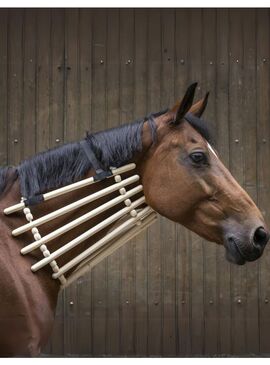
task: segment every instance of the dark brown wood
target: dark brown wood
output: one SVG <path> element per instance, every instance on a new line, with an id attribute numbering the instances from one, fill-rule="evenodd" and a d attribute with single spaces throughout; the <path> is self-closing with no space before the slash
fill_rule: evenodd
<path id="1" fill-rule="evenodd" d="M 23 84 L 22 80 L 23 74 L 23 66 L 22 62 L 23 48 L 22 49 L 23 41 L 23 11 L 15 9 L 17 10 L 9 10 L 8 25 L 8 91 L 7 89 L 8 102 L 8 164 L 16 164 L 21 160 L 23 147 L 22 132 L 22 112 L 23 108 L 22 104 L 23 98 Z"/>
<path id="2" fill-rule="evenodd" d="M 245 155 L 244 156 L 244 188 L 257 204 L 257 138 L 255 138 L 257 131 L 257 110 L 255 106 L 257 98 L 256 87 L 256 25 L 256 12 L 251 9 L 247 9 L 243 18 L 243 65 L 244 69 L 243 80 L 243 117 L 244 123 L 249 128 L 243 128 L 244 134 Z M 255 261 L 246 271 L 246 296 L 247 300 L 246 307 L 246 351 L 253 353 L 259 353 L 259 336 L 258 297 L 259 293 L 258 276 L 258 269 L 259 261 Z"/>
<path id="3" fill-rule="evenodd" d="M 37 13 L 37 51 L 37 61 L 36 86 L 37 90 L 36 94 L 37 100 L 36 122 L 37 144 L 37 152 L 42 151 L 49 148 L 50 144 L 50 62 L 51 58 L 50 37 L 50 31 L 51 14 L 49 9 L 43 10 L 38 8 Z"/>
<path id="4" fill-rule="evenodd" d="M 191 296 L 190 283 L 191 285 L 190 268 L 191 263 L 190 256 L 190 243 L 189 232 L 183 227 L 176 225 L 176 237 L 177 241 L 176 246 L 176 303 L 177 307 L 176 318 L 176 339 L 177 355 L 184 356 L 188 353 L 191 353 L 191 320 Z M 174 90 L 175 96 L 175 100 L 180 100 L 189 81 L 189 40 L 186 35 L 186 31 L 190 20 L 190 10 L 177 9 L 175 17 L 175 50 L 176 54 L 175 77 L 175 85 Z"/>
<path id="5" fill-rule="evenodd" d="M 216 100 L 216 123 L 215 125 L 216 141 L 219 153 L 226 166 L 229 167 L 230 153 L 229 104 L 229 96 L 228 92 L 229 80 L 228 76 L 229 68 L 229 9 L 217 10 L 217 50 L 216 67 L 217 71 Z M 225 260 L 223 247 L 218 247 L 217 252 L 217 277 L 218 295 L 217 299 L 218 311 L 218 353 L 222 354 L 231 353 L 231 289 L 230 285 L 231 281 L 230 269 L 231 265 Z"/>
<path id="6" fill-rule="evenodd" d="M 160 220 L 154 226 L 149 228 L 148 235 L 148 321 L 148 337 L 147 344 L 148 348 L 147 355 L 152 356 L 161 356 L 162 352 L 161 343 L 162 345 L 162 305 L 163 307 L 161 292 L 161 257 L 162 253 L 161 248 L 161 241 Z M 148 75 L 147 79 L 148 83 L 148 110 L 153 111 L 161 109 L 160 101 L 161 95 L 161 86 L 159 81 L 157 84 L 156 80 L 160 80 L 161 68 L 161 46 L 160 42 L 161 36 L 161 17 L 160 10 L 154 9 L 149 13 L 148 18 Z"/>
<path id="7" fill-rule="evenodd" d="M 225 164 L 258 204 L 269 224 L 270 145 L 269 106 L 269 10 L 243 9 L 0 9 L 0 165 L 15 164 L 38 151 L 83 137 L 86 130 L 96 131 L 115 126 L 169 106 L 182 97 L 187 85 L 195 80 L 199 82 L 198 98 L 210 89 L 209 103 L 205 115 L 215 136 L 215 146 Z M 255 354 L 269 354 L 270 283 L 268 272 L 270 263 L 269 248 L 258 262 L 240 268 L 230 264 L 224 259 L 224 249 L 204 241 L 183 228 L 161 218 L 145 235 L 141 235 L 101 263 L 91 272 L 60 294 L 53 334 L 44 353 L 53 356 L 180 356 L 230 354 L 242 355 Z"/>
<path id="8" fill-rule="evenodd" d="M 135 350 L 135 325 L 134 321 L 135 307 L 135 278 L 134 274 L 135 270 L 135 252 L 134 241 L 131 241 L 129 245 L 124 245 L 121 249 L 120 255 L 121 259 L 120 300 L 120 321 L 121 325 L 120 334 L 120 354 L 125 355 L 126 354 L 130 356 L 134 354 Z M 120 12 L 120 17 L 119 21 L 121 31 L 120 32 L 120 118 L 121 124 L 128 122 L 133 119 L 134 103 L 134 92 L 133 88 L 134 82 L 134 24 L 134 18 L 135 14 L 133 9 L 127 9 Z"/>
<path id="9" fill-rule="evenodd" d="M 107 33 L 106 29 L 107 19 L 107 10 L 95 9 L 97 10 L 93 10 L 92 17 L 93 21 L 92 26 L 93 33 L 92 38 L 92 92 L 92 105 L 91 130 L 94 131 L 105 129 L 107 127 L 106 118 L 106 79 L 107 57 Z M 106 338 L 106 309 L 108 305 L 107 294 L 107 265 L 106 260 L 100 263 L 93 269 L 91 277 L 92 293 L 92 318 L 91 351 L 94 356 L 100 356 L 105 354 Z"/>
<path id="10" fill-rule="evenodd" d="M 218 323 L 217 318 L 218 309 L 217 296 L 217 245 L 204 242 L 203 246 L 204 266 L 204 350 L 205 353 L 217 353 Z M 217 46 L 216 41 L 216 10 L 212 9 L 204 9 L 202 17 L 203 39 L 202 53 L 203 67 L 203 76 L 202 87 L 204 91 L 211 90 L 211 95 L 216 95 L 216 50 Z M 208 122 L 213 135 L 214 140 L 216 140 L 216 129 L 215 127 L 217 123 L 216 110 L 216 104 L 211 97 L 205 112 L 204 117 Z"/>
<path id="11" fill-rule="evenodd" d="M 1 84 L 0 93 L 0 127 L 2 132 L 0 136 L 0 143 L 1 147 L 0 152 L 0 162 L 1 166 L 8 165 L 8 43 L 8 10 L 0 11 L 0 86 Z"/>
<path id="12" fill-rule="evenodd" d="M 244 182 L 244 153 L 243 128 L 244 126 L 242 117 L 243 113 L 243 91 L 242 89 L 243 77 L 243 17 L 241 11 L 242 10 L 230 10 L 230 48 L 231 52 L 230 57 L 229 88 L 230 122 L 230 170 L 242 186 Z M 245 335 L 246 315 L 246 276 L 245 267 L 240 267 L 231 265 L 231 271 L 232 275 L 231 280 L 232 295 L 231 299 L 232 311 L 232 352 L 235 354 L 243 354 L 246 350 L 246 339 Z"/>
<path id="13" fill-rule="evenodd" d="M 119 15 L 119 11 L 117 8 L 112 10 L 108 10 L 107 23 L 107 67 L 106 90 L 107 94 L 106 103 L 106 108 L 107 122 L 109 126 L 116 126 L 120 124 L 120 69 L 119 65 L 120 61 L 120 36 Z M 112 356 L 116 356 L 120 354 L 120 301 L 121 275 L 120 273 L 121 251 L 119 250 L 107 258 L 107 295 L 109 299 L 109 305 L 107 306 L 106 319 L 106 353 Z"/>
<path id="14" fill-rule="evenodd" d="M 268 167 L 268 163 L 270 156 L 270 146 L 269 142 L 270 130 L 269 120 L 268 116 L 270 112 L 269 99 L 269 77 L 270 37 L 269 21 L 270 17 L 269 10 L 261 9 L 256 11 L 257 35 L 257 85 L 257 149 L 257 176 L 258 198 L 258 204 L 264 215 L 269 226 L 270 221 L 269 208 L 270 192 L 269 188 L 270 174 L 270 170 Z M 269 341 L 267 341 L 270 322 L 270 308 L 269 304 L 270 292 L 270 278 L 267 274 L 270 263 L 270 253 L 268 248 L 264 254 L 264 258 L 259 266 L 259 294 L 258 298 L 259 304 L 259 319 L 260 341 L 260 347 L 259 352 L 265 354 L 269 353 Z"/>
<path id="15" fill-rule="evenodd" d="M 191 248 L 191 265 L 189 274 L 191 277 L 191 291 L 192 295 L 191 304 L 191 330 L 192 336 L 191 343 L 192 349 L 191 347 L 192 354 L 196 355 L 204 353 L 204 308 L 203 304 L 204 302 L 204 269 L 203 246 L 203 239 L 194 234 L 190 234 L 191 240 L 190 239 Z M 198 81 L 201 87 L 202 79 L 202 30 L 202 9 L 197 9 L 191 12 L 188 31 L 190 33 L 189 44 L 189 49 L 190 55 L 189 66 L 190 80 L 191 82 Z M 199 90 L 196 96 L 198 97 L 202 96 L 201 90 Z"/>
<path id="16" fill-rule="evenodd" d="M 30 10 L 25 12 L 24 19 L 24 32 L 23 30 L 24 38 L 24 51 L 23 56 L 24 60 L 23 85 L 24 89 L 23 90 L 23 129 L 24 151 L 24 157 L 30 157 L 34 155 L 36 150 L 35 146 L 36 136 L 36 119 L 35 110 L 32 106 L 36 104 L 36 78 L 35 80 L 36 72 L 36 14 L 35 10 Z M 30 134 L 29 131 L 33 131 Z"/>
<path id="17" fill-rule="evenodd" d="M 135 251 L 134 262 L 135 270 L 135 312 L 134 316 L 135 326 L 135 336 L 134 343 L 136 356 L 143 356 L 147 351 L 147 284 L 148 280 L 147 275 L 147 264 L 148 260 L 147 253 L 147 234 L 145 233 L 134 239 L 135 245 L 134 247 Z M 147 40 L 148 24 L 148 12 L 139 9 L 135 11 L 134 27 L 135 31 L 134 38 L 134 61 L 134 116 L 142 117 L 146 115 L 148 111 L 147 99 L 147 67 L 148 45 Z"/>
<path id="18" fill-rule="evenodd" d="M 52 147 L 58 145 L 64 141 L 64 61 L 64 51 L 65 43 L 64 39 L 65 35 L 64 21 L 65 15 L 64 10 L 56 9 L 52 9 L 51 14 L 50 44 L 51 50 L 51 77 L 50 100 L 50 114 L 51 126 L 50 145 Z M 62 336 L 65 331 L 64 322 L 65 324 L 64 311 L 64 291 L 59 297 L 54 326 L 53 334 L 50 342 L 51 350 L 51 354 L 55 356 L 64 356 L 64 342 Z"/>
<path id="19" fill-rule="evenodd" d="M 65 89 L 64 118 L 64 138 L 65 142 L 69 142 L 79 138 L 79 131 L 78 126 L 80 125 L 79 116 L 79 82 L 78 78 L 79 74 L 78 56 L 79 48 L 79 9 L 65 9 L 65 22 L 64 27 L 65 34 L 64 65 L 64 73 L 65 77 L 64 84 Z M 80 324 L 75 320 L 80 312 L 78 300 L 79 298 L 77 291 L 77 283 L 73 282 L 65 291 L 64 296 L 64 308 L 66 333 L 64 349 L 65 355 L 77 352 L 80 341 L 80 336 L 78 336 L 77 326 Z"/>
<path id="20" fill-rule="evenodd" d="M 78 138 L 82 137 L 86 131 L 91 130 L 91 99 L 92 95 L 91 91 L 92 65 L 92 13 L 90 9 L 79 10 L 79 13 L 75 15 L 78 22 L 78 33 L 76 38 L 78 42 L 77 59 L 78 69 L 77 78 L 77 90 L 78 94 L 76 98 L 78 103 L 78 114 L 74 116 L 78 122 L 77 126 L 78 130 L 77 132 Z M 76 325 L 76 353 L 87 354 L 91 345 L 92 334 L 91 330 L 92 324 L 92 310 L 91 303 L 92 299 L 91 286 L 92 279 L 91 272 L 81 278 L 77 284 L 77 310 L 76 317 L 78 321 Z M 71 39 L 69 40 L 71 47 L 75 43 Z"/>
<path id="21" fill-rule="evenodd" d="M 161 232 L 162 248 L 163 253 L 162 258 L 162 299 L 163 303 L 162 318 L 162 356 L 176 356 L 176 323 L 175 319 L 176 315 L 176 240 L 175 223 L 166 221 L 163 217 L 161 220 L 162 228 Z M 162 29 L 162 66 L 161 89 L 161 100 L 169 106 L 174 105 L 174 80 L 175 76 L 174 72 L 175 58 L 175 14 L 173 9 L 162 11 L 161 21 Z"/>
<path id="22" fill-rule="evenodd" d="M 65 59 L 65 14 L 64 10 L 56 9 L 51 9 L 51 33 L 50 37 L 51 41 L 51 87 L 50 92 L 51 98 L 50 103 L 51 107 L 50 114 L 51 125 L 50 146 L 56 146 L 60 144 L 64 141 L 64 110 L 65 104 L 64 95 Z"/>

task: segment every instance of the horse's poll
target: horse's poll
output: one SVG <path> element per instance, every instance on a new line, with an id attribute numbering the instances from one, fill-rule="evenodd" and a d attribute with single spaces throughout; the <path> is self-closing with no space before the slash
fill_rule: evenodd
<path id="1" fill-rule="evenodd" d="M 156 212 L 145 203 L 144 195 L 132 202 L 130 198 L 143 191 L 142 185 L 138 185 L 129 190 L 125 189 L 131 184 L 138 183 L 140 178 L 137 174 L 122 180 L 121 174 L 129 171 L 135 169 L 136 165 L 133 163 L 117 168 L 111 168 L 111 173 L 106 178 L 114 177 L 112 185 L 45 215 L 35 220 L 28 205 L 27 207 L 24 197 L 20 203 L 4 209 L 4 213 L 8 215 L 18 211 L 23 210 L 28 223 L 12 231 L 12 236 L 17 236 L 27 231 L 31 230 L 35 240 L 22 248 L 21 253 L 25 255 L 39 248 L 45 257 L 33 265 L 30 269 L 34 272 L 49 264 L 52 268 L 53 272 L 52 279 L 59 279 L 62 285 L 65 286 L 69 284 L 80 276 L 102 259 L 110 254 L 116 249 L 148 227 L 156 220 L 157 216 Z M 81 216 L 42 237 L 37 227 L 65 214 L 118 190 L 121 195 L 114 198 Z M 122 202 L 124 203 L 125 207 L 121 209 L 64 245 L 52 253 L 47 248 L 46 243 L 54 239 L 115 206 Z M 57 264 L 56 259 L 83 242 L 98 232 L 112 224 L 113 223 L 120 223 L 91 246 L 68 262 L 61 269 Z M 41 201 L 45 201 L 94 183 L 98 183 L 98 179 L 91 177 L 52 191 L 43 195 Z M 63 275 L 75 266 L 78 266 L 67 278 Z M 127 219 L 122 223 L 123 217 Z"/>

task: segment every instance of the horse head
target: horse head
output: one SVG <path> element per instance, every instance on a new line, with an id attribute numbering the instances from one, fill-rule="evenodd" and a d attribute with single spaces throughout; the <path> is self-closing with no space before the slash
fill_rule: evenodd
<path id="1" fill-rule="evenodd" d="M 258 259 L 262 254 L 269 237 L 269 233 L 261 213 L 251 198 L 237 182 L 222 162 L 217 153 L 210 144 L 209 135 L 206 123 L 200 118 L 207 104 L 208 95 L 192 106 L 195 90 L 197 84 L 192 84 L 187 90 L 181 102 L 177 104 L 166 113 L 155 119 L 156 125 L 156 135 L 155 142 L 151 143 L 149 128 L 145 122 L 143 134 L 143 145 L 146 151 L 144 160 L 140 167 L 146 201 L 155 210 L 169 219 L 181 224 L 208 240 L 225 246 L 227 260 L 240 265 L 246 262 Z"/>

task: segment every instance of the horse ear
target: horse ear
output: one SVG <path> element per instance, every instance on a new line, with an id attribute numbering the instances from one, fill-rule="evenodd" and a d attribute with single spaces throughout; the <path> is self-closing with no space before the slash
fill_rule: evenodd
<path id="1" fill-rule="evenodd" d="M 196 103 L 190 108 L 189 112 L 196 116 L 200 118 L 204 111 L 207 105 L 208 100 L 209 92 L 207 92 L 204 98 L 200 100 Z"/>
<path id="2" fill-rule="evenodd" d="M 195 93 L 195 90 L 197 86 L 197 83 L 192 83 L 188 88 L 179 106 L 177 105 L 171 110 L 176 112 L 176 117 L 173 123 L 175 125 L 181 124 L 180 123 L 181 121 L 187 112 L 188 112 L 192 105 Z M 178 107 L 177 112 L 176 111 L 176 107 Z"/>

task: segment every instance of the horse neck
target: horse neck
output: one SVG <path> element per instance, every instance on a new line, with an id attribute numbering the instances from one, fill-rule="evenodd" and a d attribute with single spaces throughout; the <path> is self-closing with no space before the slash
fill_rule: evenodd
<path id="1" fill-rule="evenodd" d="M 31 211 L 34 220 L 38 218 L 91 194 L 95 193 L 97 190 L 102 189 L 111 184 L 113 177 L 94 184 L 65 194 L 53 199 L 31 207 Z M 79 217 L 120 194 L 116 190 L 114 193 L 105 196 L 91 203 L 71 211 L 48 222 L 38 227 L 41 236 L 44 236 Z M 119 205 L 118 205 L 89 220 L 51 241 L 47 243 L 47 247 L 50 252 L 54 252 L 61 247 L 119 210 Z M 145 157 L 148 150 L 152 143 L 152 133 L 147 122 L 143 127 L 143 132 L 142 139 L 143 149 L 134 157 L 134 161 L 137 165 L 136 170 L 126 173 L 125 177 L 139 173 L 143 174 L 143 168 Z M 96 234 L 90 239 L 80 244 L 60 257 L 56 260 L 59 267 L 60 267 L 71 260 L 82 252 L 103 236 L 112 226 L 108 226 L 107 228 Z M 20 200 L 19 183 L 17 180 L 12 187 L 1 201 L 2 205 L 2 210 Z M 14 229 L 27 223 L 24 214 L 20 212 L 4 218 L 9 231 Z M 18 252 L 25 246 L 34 241 L 31 231 L 30 231 L 12 240 L 17 247 Z M 38 248 L 25 256 L 25 258 L 31 258 L 32 261 L 39 261 L 43 256 Z M 52 271 L 49 265 L 46 265 L 41 271 L 46 273 L 51 277 Z M 96 171 L 90 170 L 86 176 L 87 177 L 93 176 Z"/>
<path id="2" fill-rule="evenodd" d="M 30 207 L 34 220 L 82 198 L 90 195 L 101 189 L 105 188 L 113 183 L 113 178 L 110 178 L 71 192 L 40 204 Z M 41 236 L 44 236 L 68 223 L 103 204 L 115 197 L 119 196 L 119 191 L 103 197 L 91 203 L 69 212 L 38 227 Z M 60 236 L 52 241 L 47 243 L 47 247 L 50 252 L 53 252 L 113 214 L 123 207 L 123 204 L 111 208 Z M 78 255 L 98 240 L 104 236 L 111 227 L 110 225 L 86 241 L 80 244 L 73 249 L 56 259 L 58 266 L 61 267 Z M 41 259 L 42 255 L 39 249 L 33 251 L 23 257 L 19 253 L 22 248 L 34 241 L 31 231 L 12 239 L 20 258 L 28 260 L 29 258 L 32 263 Z M 14 229 L 27 223 L 24 214 L 22 212 L 7 216 L 3 216 L 9 230 L 9 234 Z M 2 210 L 8 206 L 18 202 L 20 196 L 19 191 L 19 185 L 17 181 L 12 188 L 1 202 L 2 206 Z M 47 265 L 39 272 L 46 272 L 47 276 L 51 277 L 52 271 L 51 266 Z M 135 174 L 135 170 L 124 174 L 123 179 Z M 95 172 L 90 170 L 86 177 L 92 176 Z M 67 279 L 68 277 L 70 273 L 67 273 Z"/>

